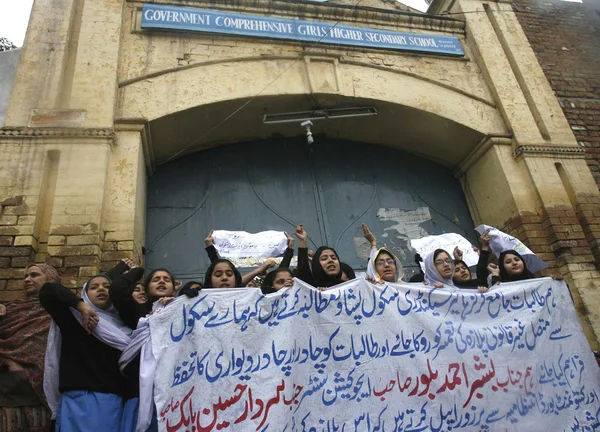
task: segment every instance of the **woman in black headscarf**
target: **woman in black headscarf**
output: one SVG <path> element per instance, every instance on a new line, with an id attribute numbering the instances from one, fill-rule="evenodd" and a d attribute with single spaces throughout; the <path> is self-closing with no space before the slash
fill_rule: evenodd
<path id="1" fill-rule="evenodd" d="M 354 277 L 353 271 L 346 269 L 346 273 L 347 279 L 345 279 L 342 264 L 337 253 L 333 248 L 326 246 L 322 246 L 318 248 L 313 257 L 311 267 L 309 264 L 307 243 L 308 235 L 301 224 L 296 227 L 296 235 L 300 241 L 298 252 L 298 265 L 297 267 L 298 277 L 305 282 L 315 287 L 330 287 L 344 282 Z"/>
<path id="2" fill-rule="evenodd" d="M 218 259 L 213 261 L 207 270 L 204 281 L 204 288 L 230 288 L 243 287 L 242 276 L 235 266 L 228 259 Z"/>
<path id="3" fill-rule="evenodd" d="M 492 274 L 492 285 L 504 282 L 513 282 L 531 279 L 535 278 L 532 272 L 527 269 L 526 263 L 522 256 L 515 250 L 505 250 L 498 256 L 498 266 L 491 264 L 489 267 Z M 563 280 L 563 276 L 560 274 L 554 274 L 550 277 L 555 280 Z"/>
<path id="4" fill-rule="evenodd" d="M 493 276 L 492 281 L 493 283 L 502 282 L 512 282 L 530 279 L 534 279 L 534 275 L 527 269 L 526 263 L 521 255 L 514 250 L 506 250 L 499 255 L 498 260 L 499 265 L 497 269 L 492 272 Z"/>

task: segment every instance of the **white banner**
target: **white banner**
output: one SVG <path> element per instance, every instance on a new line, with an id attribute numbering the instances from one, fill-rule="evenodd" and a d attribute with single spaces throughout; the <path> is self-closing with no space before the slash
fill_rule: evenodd
<path id="1" fill-rule="evenodd" d="M 584 336 L 565 283 L 546 278 L 501 285 L 487 293 L 426 288 L 420 284 L 393 284 L 376 286 L 355 279 L 323 293 L 297 280 L 294 286 L 264 297 L 258 289 L 204 290 L 194 299 L 180 298 L 160 313 L 150 317 L 153 349 L 157 362 L 154 393 L 160 431 L 290 431 L 370 431 L 584 431 L 600 430 L 600 371 Z"/>
<path id="2" fill-rule="evenodd" d="M 429 236 L 418 239 L 414 239 L 410 241 L 411 247 L 424 258 L 426 256 L 438 249 L 443 249 L 452 255 L 455 247 L 459 247 L 463 253 L 463 260 L 469 267 L 478 265 L 479 255 L 473 250 L 470 242 L 461 235 L 454 233 L 445 234 Z M 424 268 L 422 262 L 421 264 L 424 271 Z"/>
<path id="3" fill-rule="evenodd" d="M 514 250 L 522 255 L 528 270 L 535 273 L 548 267 L 547 263 L 538 257 L 526 246 L 518 239 L 491 226 L 485 225 L 480 225 L 474 229 L 480 234 L 489 229 L 490 241 L 490 247 L 493 253 L 498 257 L 504 250 Z"/>
<path id="4" fill-rule="evenodd" d="M 235 261 L 234 264 L 241 267 L 261 265 L 265 258 L 278 257 L 284 253 L 287 247 L 287 241 L 284 232 L 274 231 L 266 231 L 253 234 L 242 231 L 237 231 L 215 230 L 212 235 L 214 239 L 215 247 L 221 257 Z"/>

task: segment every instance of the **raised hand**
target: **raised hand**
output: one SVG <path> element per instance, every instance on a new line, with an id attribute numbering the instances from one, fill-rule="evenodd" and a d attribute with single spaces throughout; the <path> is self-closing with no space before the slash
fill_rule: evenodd
<path id="1" fill-rule="evenodd" d="M 302 224 L 301 224 L 296 227 L 295 234 L 298 239 L 299 239 L 299 247 L 302 248 L 307 248 L 307 243 L 308 235 L 306 231 L 304 229 Z"/>
<path id="2" fill-rule="evenodd" d="M 276 261 L 273 261 L 275 260 L 268 258 L 270 259 L 265 260 L 259 267 L 260 271 L 259 274 L 264 274 L 266 275 L 268 269 L 273 267 L 277 265 Z"/>
<path id="3" fill-rule="evenodd" d="M 495 276 L 499 277 L 500 275 L 499 266 L 493 263 L 489 263 L 487 267 L 488 271 L 494 276 Z"/>
<path id="4" fill-rule="evenodd" d="M 82 325 L 85 331 L 89 334 L 91 334 L 91 332 L 97 325 L 99 321 L 99 318 L 94 309 L 82 301 L 81 300 L 78 304 L 76 309 L 81 313 L 82 317 Z"/>
<path id="5" fill-rule="evenodd" d="M 477 289 L 479 293 L 484 293 L 489 291 L 489 288 L 485 286 L 478 286 Z"/>
<path id="6" fill-rule="evenodd" d="M 138 265 L 132 260 L 128 258 L 126 258 L 122 260 L 125 264 L 127 264 L 130 269 L 132 269 L 138 267 Z"/>
<path id="7" fill-rule="evenodd" d="M 481 249 L 485 251 L 489 251 L 490 250 L 489 243 L 491 240 L 490 234 L 489 236 L 490 229 L 484 231 L 480 236 Z"/>
<path id="8" fill-rule="evenodd" d="M 204 240 L 206 247 L 214 246 L 214 240 L 213 236 L 214 230 L 211 230 L 207 236 Z"/>
<path id="9" fill-rule="evenodd" d="M 284 232 L 285 236 L 286 236 L 287 244 L 287 248 L 292 249 L 294 248 L 294 244 L 295 242 L 294 238 L 290 236 L 287 232 Z"/>
<path id="10" fill-rule="evenodd" d="M 165 306 L 171 302 L 176 298 L 174 297 L 163 297 L 159 299 L 160 304 L 164 306 Z"/>
<path id="11" fill-rule="evenodd" d="M 459 247 L 458 246 L 454 248 L 453 254 L 455 259 L 463 261 L 463 253 Z"/>
<path id="12" fill-rule="evenodd" d="M 376 238 L 372 233 L 367 225 L 363 223 L 362 226 L 363 234 L 365 239 L 370 242 L 371 248 L 376 248 L 377 244 Z"/>

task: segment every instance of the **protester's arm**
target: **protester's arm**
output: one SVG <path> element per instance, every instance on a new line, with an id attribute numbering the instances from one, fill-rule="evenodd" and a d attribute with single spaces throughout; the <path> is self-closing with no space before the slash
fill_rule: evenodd
<path id="1" fill-rule="evenodd" d="M 205 249 L 211 262 L 211 264 L 213 263 L 220 258 L 216 249 L 214 245 L 214 238 L 212 237 L 214 230 L 211 230 L 210 232 L 205 239 L 205 244 L 206 248 Z"/>
<path id="2" fill-rule="evenodd" d="M 312 274 L 309 263 L 308 254 L 308 243 L 307 245 L 308 236 L 307 232 L 304 230 L 303 225 L 298 225 L 295 233 L 299 240 L 297 273 L 298 278 L 309 284 L 313 284 Z"/>
<path id="3" fill-rule="evenodd" d="M 148 312 L 147 306 L 136 302 L 132 295 L 136 285 L 137 280 L 142 276 L 144 269 L 140 267 L 135 267 L 128 273 L 113 280 L 109 292 L 112 303 L 117 310 L 122 321 L 131 329 L 136 329 L 139 318 L 146 316 Z"/>
<path id="4" fill-rule="evenodd" d="M 477 265 L 476 272 L 476 276 L 479 283 L 483 285 L 487 285 L 488 269 L 488 261 L 489 263 L 490 251 L 482 249 L 480 252 L 479 259 Z"/>
<path id="5" fill-rule="evenodd" d="M 489 245 L 491 238 L 489 234 L 489 229 L 481 234 L 479 239 L 480 243 L 479 260 L 477 265 L 476 274 L 479 283 L 483 285 L 487 285 L 487 280 L 489 272 L 488 270 L 488 266 L 490 254 L 490 245 Z"/>
<path id="6" fill-rule="evenodd" d="M 257 276 L 267 273 L 268 268 L 272 267 L 277 264 L 272 259 L 268 259 L 262 264 L 258 267 L 250 272 L 242 276 L 242 282 L 244 286 L 248 284 L 251 281 Z"/>
<path id="7" fill-rule="evenodd" d="M 135 284 L 141 279 L 144 273 L 144 268 L 142 267 L 133 267 L 130 271 L 122 275 L 122 277 L 128 281 L 132 286 L 130 287 L 133 293 L 133 291 L 134 287 L 135 289 Z"/>
<path id="8" fill-rule="evenodd" d="M 284 253 L 283 258 L 279 266 L 279 268 L 289 268 L 294 254 L 294 238 L 290 236 L 286 231 L 285 234 L 287 241 L 287 247 Z"/>
<path id="9" fill-rule="evenodd" d="M 72 325 L 72 313 L 70 308 L 74 308 L 80 312 L 82 316 L 82 324 L 85 331 L 89 333 L 98 324 L 99 318 L 95 312 L 90 306 L 86 304 L 70 290 L 58 283 L 47 283 L 39 290 L 39 299 L 41 304 L 44 308 L 52 317 L 59 327 Z"/>
<path id="10" fill-rule="evenodd" d="M 376 238 L 372 233 L 369 228 L 366 224 L 362 224 L 362 228 L 364 236 L 364 237 L 370 244 L 371 249 L 376 249 L 377 247 L 377 242 Z"/>
<path id="11" fill-rule="evenodd" d="M 112 280 L 113 280 L 127 271 L 130 267 L 125 260 L 121 260 L 112 268 L 104 274 Z"/>

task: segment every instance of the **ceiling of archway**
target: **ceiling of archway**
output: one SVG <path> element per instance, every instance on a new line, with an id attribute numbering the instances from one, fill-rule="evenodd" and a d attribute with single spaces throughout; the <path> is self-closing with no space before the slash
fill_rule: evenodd
<path id="1" fill-rule="evenodd" d="M 297 123 L 266 125 L 262 123 L 263 115 L 289 112 L 306 111 L 322 108 L 373 106 L 378 110 L 378 116 L 322 120 L 315 121 L 312 130 L 317 146 L 319 135 L 387 146 L 419 155 L 451 167 L 457 166 L 475 147 L 484 138 L 483 134 L 458 123 L 430 113 L 409 107 L 382 102 L 328 95 L 310 95 L 300 96 L 284 96 L 256 98 L 220 126 L 214 128 L 248 100 L 233 100 L 197 107 L 163 117 L 150 122 L 150 127 L 155 164 L 159 164 L 211 147 L 237 142 L 278 137 L 295 137 L 304 135 L 304 129 Z"/>

